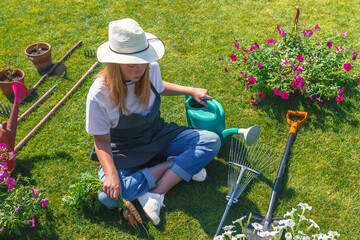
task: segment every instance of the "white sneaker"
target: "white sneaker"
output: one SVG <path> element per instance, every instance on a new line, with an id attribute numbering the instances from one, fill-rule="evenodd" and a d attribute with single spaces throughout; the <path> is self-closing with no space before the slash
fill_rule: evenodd
<path id="1" fill-rule="evenodd" d="M 192 176 L 192 180 L 200 182 L 205 180 L 207 175 L 206 169 L 204 168 L 202 168 L 198 173 Z"/>
<path id="2" fill-rule="evenodd" d="M 160 221 L 160 211 L 161 207 L 166 207 L 163 203 L 164 198 L 164 194 L 158 194 L 148 192 L 138 198 L 138 200 L 141 205 L 142 206 L 145 213 L 149 219 L 154 225 L 158 225 Z"/>

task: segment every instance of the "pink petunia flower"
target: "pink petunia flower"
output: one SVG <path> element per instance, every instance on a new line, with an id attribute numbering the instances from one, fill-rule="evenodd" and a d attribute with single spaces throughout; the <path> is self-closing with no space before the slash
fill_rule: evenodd
<path id="1" fill-rule="evenodd" d="M 291 62 L 290 61 L 289 59 L 288 59 L 284 59 L 286 60 L 282 63 L 285 65 L 286 65 Z"/>
<path id="2" fill-rule="evenodd" d="M 5 171 L 0 171 L 0 182 L 4 181 L 7 177 L 8 179 L 8 173 Z"/>
<path id="3" fill-rule="evenodd" d="M 313 97 L 313 93 L 312 95 L 308 95 L 307 97 L 314 101 Z"/>
<path id="4" fill-rule="evenodd" d="M 27 220 L 27 221 L 32 223 L 31 227 L 35 227 L 35 220 L 33 215 L 31 220 Z"/>
<path id="5" fill-rule="evenodd" d="M 248 92 L 249 88 L 249 85 L 247 83 L 246 85 L 246 89 Z"/>
<path id="6" fill-rule="evenodd" d="M 297 55 L 297 59 L 300 63 L 301 62 L 304 60 L 302 55 L 300 54 L 301 55 Z"/>
<path id="7" fill-rule="evenodd" d="M 254 43 L 254 44 L 257 49 L 259 49 L 259 46 L 255 40 Z"/>
<path id="8" fill-rule="evenodd" d="M 33 198 L 36 198 L 34 199 L 38 198 L 37 192 L 38 194 L 38 189 L 36 188 L 34 189 L 32 189 L 32 192 Z"/>
<path id="9" fill-rule="evenodd" d="M 320 29 L 319 28 L 318 23 L 314 28 L 314 30 Z"/>
<path id="10" fill-rule="evenodd" d="M 350 71 L 352 69 L 352 65 L 349 63 L 345 63 L 343 66 L 346 71 Z"/>
<path id="11" fill-rule="evenodd" d="M 353 52 L 353 54 L 351 55 L 353 55 L 352 59 L 355 60 L 356 60 L 356 59 L 358 55 L 358 53 L 357 52 Z"/>
<path id="12" fill-rule="evenodd" d="M 344 98 L 344 96 L 338 96 L 334 99 L 337 101 L 338 101 L 338 102 L 343 100 Z"/>
<path id="13" fill-rule="evenodd" d="M 281 91 L 279 89 L 275 88 L 274 90 L 273 88 L 273 93 L 276 95 L 280 95 L 281 93 Z"/>
<path id="14" fill-rule="evenodd" d="M 332 42 L 328 41 L 330 42 L 327 42 L 327 45 L 330 49 L 332 46 Z"/>
<path id="15" fill-rule="evenodd" d="M 235 42 L 234 45 L 236 49 L 239 49 L 239 43 Z"/>
<path id="16" fill-rule="evenodd" d="M 260 68 L 262 67 L 262 64 L 257 64 L 257 67 Z"/>
<path id="17" fill-rule="evenodd" d="M 17 184 L 16 180 L 10 177 L 10 179 L 9 177 L 6 184 L 5 184 L 8 188 L 8 190 L 15 188 L 16 184 Z"/>
<path id="18" fill-rule="evenodd" d="M 289 93 L 286 92 L 286 91 L 282 91 L 284 92 L 281 92 L 280 97 L 283 99 L 289 99 Z"/>
<path id="19" fill-rule="evenodd" d="M 227 67 L 224 67 L 224 69 L 228 74 L 229 70 Z"/>
<path id="20" fill-rule="evenodd" d="M 258 91 L 258 95 L 260 99 L 263 99 L 263 93 L 259 92 Z"/>
<path id="21" fill-rule="evenodd" d="M 341 88 L 339 91 L 338 95 L 340 96 L 342 94 L 344 90 Z"/>
<path id="22" fill-rule="evenodd" d="M 248 50 L 243 48 L 242 49 L 243 51 L 247 53 L 248 53 Z"/>
<path id="23" fill-rule="evenodd" d="M 0 143 L 0 148 L 3 148 L 1 149 L 5 150 L 9 147 L 4 143 Z"/>
<path id="24" fill-rule="evenodd" d="M 256 46 L 251 46 L 249 50 L 251 52 L 255 51 L 257 49 Z"/>
<path id="25" fill-rule="evenodd" d="M 313 35 L 313 31 L 310 29 L 308 30 L 306 30 L 307 35 L 310 37 Z"/>
<path id="26" fill-rule="evenodd" d="M 237 59 L 236 55 L 235 54 L 231 54 L 230 57 L 232 61 L 236 61 Z"/>
<path id="27" fill-rule="evenodd" d="M 257 102 L 254 98 L 252 94 L 251 97 L 250 102 L 254 104 L 255 105 L 257 105 Z"/>
<path id="28" fill-rule="evenodd" d="M 0 169 L 7 170 L 8 168 L 7 163 L 5 162 L 1 162 L 0 165 Z"/>
<path id="29" fill-rule="evenodd" d="M 244 78 L 247 78 L 246 74 L 244 74 L 246 73 L 242 71 L 240 72 Z"/>
<path id="30" fill-rule="evenodd" d="M 252 76 L 251 75 L 248 79 L 248 81 L 250 84 L 254 84 L 256 81 L 256 79 Z"/>
<path id="31" fill-rule="evenodd" d="M 45 207 L 49 205 L 49 199 L 47 198 L 45 198 L 41 200 L 40 203 L 42 207 Z"/>
<path id="32" fill-rule="evenodd" d="M 3 232 L 4 228 L 3 226 L 0 230 L 0 232 Z"/>
<path id="33" fill-rule="evenodd" d="M 269 39 L 267 42 L 268 45 L 272 45 L 274 43 L 274 39 Z"/>
<path id="34" fill-rule="evenodd" d="M 243 60 L 245 64 L 247 60 L 245 55 L 243 59 Z"/>
<path id="35" fill-rule="evenodd" d="M 347 36 L 347 31 L 345 31 L 343 33 L 345 39 Z"/>
<path id="36" fill-rule="evenodd" d="M 277 29 L 279 33 L 280 35 L 281 33 L 281 31 L 279 25 L 277 25 Z"/>
<path id="37" fill-rule="evenodd" d="M 319 97 L 314 99 L 318 100 L 316 101 L 323 102 L 323 100 L 319 99 L 322 97 Z"/>
<path id="38" fill-rule="evenodd" d="M 283 37 L 286 37 L 286 33 L 283 29 L 281 33 Z"/>
<path id="39" fill-rule="evenodd" d="M 360 78 L 358 78 L 357 80 L 357 84 L 358 86 L 360 82 Z"/>
<path id="40" fill-rule="evenodd" d="M 336 50 L 338 52 L 340 52 L 344 50 L 344 48 L 343 48 L 339 45 Z"/>

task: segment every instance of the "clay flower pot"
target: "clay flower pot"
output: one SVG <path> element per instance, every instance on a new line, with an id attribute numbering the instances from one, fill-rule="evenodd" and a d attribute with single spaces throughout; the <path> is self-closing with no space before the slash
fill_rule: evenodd
<path id="1" fill-rule="evenodd" d="M 22 83 L 24 83 L 25 74 L 22 70 L 18 69 L 14 69 L 15 71 L 15 73 L 13 75 L 11 80 L 8 79 L 5 75 L 7 72 L 8 74 L 9 69 L 5 69 L 5 70 L 0 71 L 0 87 L 3 92 L 4 95 L 8 97 L 13 96 L 14 96 L 13 90 L 11 86 L 11 83 L 14 81 L 18 81 Z"/>
<path id="2" fill-rule="evenodd" d="M 52 66 L 51 47 L 48 43 L 36 43 L 30 45 L 25 49 L 25 53 L 28 57 L 33 63 L 38 70 L 44 70 L 49 68 Z"/>

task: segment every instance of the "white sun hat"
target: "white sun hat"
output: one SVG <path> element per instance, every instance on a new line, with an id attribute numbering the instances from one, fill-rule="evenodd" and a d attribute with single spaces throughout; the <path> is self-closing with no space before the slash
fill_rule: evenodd
<path id="1" fill-rule="evenodd" d="M 165 49 L 163 42 L 153 34 L 145 32 L 135 20 L 128 18 L 114 21 L 109 23 L 109 41 L 102 44 L 97 50 L 97 58 L 99 62 L 106 63 L 133 64 L 138 64 L 149 63 L 157 61 L 164 55 Z"/>

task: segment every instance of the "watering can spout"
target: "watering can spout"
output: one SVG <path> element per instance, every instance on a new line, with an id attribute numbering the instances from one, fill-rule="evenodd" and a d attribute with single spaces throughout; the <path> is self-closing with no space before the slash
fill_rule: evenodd
<path id="1" fill-rule="evenodd" d="M 258 125 L 254 125 L 254 126 L 244 129 L 246 128 L 233 128 L 227 129 L 222 132 L 222 139 L 225 141 L 234 134 L 236 134 L 243 135 L 245 139 L 246 145 L 250 146 L 254 144 L 257 140 L 259 136 L 260 132 L 260 128 Z"/>

